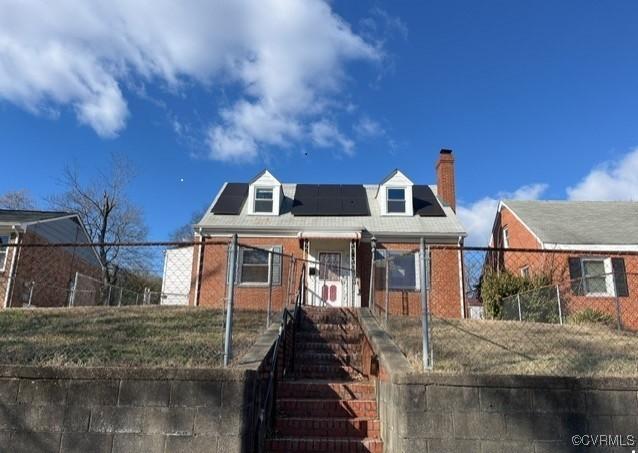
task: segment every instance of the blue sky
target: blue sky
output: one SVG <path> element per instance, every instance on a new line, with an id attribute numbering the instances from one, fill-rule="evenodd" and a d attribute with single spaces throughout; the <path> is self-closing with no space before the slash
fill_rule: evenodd
<path id="1" fill-rule="evenodd" d="M 236 7 L 225 9 L 215 2 L 195 2 L 191 12 L 177 11 L 172 1 L 149 2 L 145 15 L 124 0 L 115 1 L 107 13 L 98 3 L 63 0 L 52 10 L 38 2 L 11 3 L 0 23 L 0 83 L 0 148 L 6 168 L 0 181 L 0 192 L 26 188 L 39 199 L 59 190 L 56 180 L 65 164 L 76 161 L 86 179 L 107 162 L 110 151 L 127 154 L 139 171 L 130 195 L 143 208 L 153 239 L 165 239 L 169 232 L 190 219 L 191 213 L 208 203 L 225 180 L 247 180 L 266 166 L 284 182 L 376 182 L 397 166 L 419 183 L 434 183 L 434 162 L 441 147 L 454 149 L 457 161 L 457 190 L 462 218 L 479 242 L 483 239 L 498 197 L 608 199 L 638 199 L 638 34 L 638 3 L 629 0 L 610 3 L 591 1 L 533 2 L 489 1 L 395 2 L 294 0 L 235 3 Z M 63 13 L 73 9 L 73 20 Z"/>

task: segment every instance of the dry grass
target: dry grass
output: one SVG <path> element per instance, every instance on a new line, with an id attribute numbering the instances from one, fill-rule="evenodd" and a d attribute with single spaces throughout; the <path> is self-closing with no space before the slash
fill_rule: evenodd
<path id="1" fill-rule="evenodd" d="M 607 327 L 590 325 L 561 325 L 527 322 L 475 320 L 448 320 L 434 319 L 432 325 L 433 358 L 435 371 L 458 373 L 520 374 L 571 376 L 638 376 L 638 336 L 634 333 L 620 333 Z M 396 317 L 389 320 L 388 329 L 395 341 L 417 370 L 422 370 L 422 340 L 420 319 Z"/>
<path id="2" fill-rule="evenodd" d="M 0 312 L 0 364 L 21 365 L 74 366 L 99 367 L 107 366 L 130 367 L 219 367 L 223 362 L 223 311 L 213 309 L 178 307 L 154 307 L 31 309 L 10 309 Z M 233 341 L 233 350 L 235 361 L 253 344 L 258 334 L 264 329 L 265 312 L 237 311 L 234 318 Z"/>

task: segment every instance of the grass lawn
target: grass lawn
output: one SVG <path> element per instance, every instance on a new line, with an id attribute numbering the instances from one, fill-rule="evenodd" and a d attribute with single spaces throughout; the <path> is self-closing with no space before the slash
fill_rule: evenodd
<path id="1" fill-rule="evenodd" d="M 0 365 L 29 365 L 102 367 L 107 366 L 130 367 L 220 367 L 223 363 L 223 311 L 214 309 L 179 307 L 111 307 L 36 309 L 9 309 L 0 311 Z M 233 333 L 233 353 L 235 361 L 245 353 L 265 327 L 265 312 L 237 311 L 234 316 Z"/>
<path id="2" fill-rule="evenodd" d="M 434 370 L 438 372 L 459 373 L 522 374 L 569 376 L 638 376 L 638 335 L 631 333 L 620 333 L 608 327 L 580 325 L 561 325 L 528 322 L 477 320 L 447 320 L 435 319 L 432 323 L 432 337 Z M 395 341 L 416 369 L 422 370 L 422 340 L 420 319 L 393 317 L 388 324 L 388 330 L 393 336 Z"/>

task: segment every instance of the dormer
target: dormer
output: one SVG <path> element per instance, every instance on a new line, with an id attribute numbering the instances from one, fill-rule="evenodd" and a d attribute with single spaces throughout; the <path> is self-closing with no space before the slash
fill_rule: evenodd
<path id="1" fill-rule="evenodd" d="M 379 186 L 376 197 L 379 204 L 380 211 L 382 215 L 393 216 L 413 216 L 413 183 L 407 176 L 397 169 L 395 170 L 382 181 Z"/>
<path id="2" fill-rule="evenodd" d="M 248 213 L 252 215 L 279 215 L 280 211 L 280 207 L 283 200 L 282 185 L 268 170 L 264 170 L 251 180 L 249 184 L 248 199 Z"/>

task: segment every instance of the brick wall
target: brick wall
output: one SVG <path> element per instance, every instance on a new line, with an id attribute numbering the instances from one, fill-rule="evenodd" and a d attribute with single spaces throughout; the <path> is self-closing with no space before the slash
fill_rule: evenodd
<path id="1" fill-rule="evenodd" d="M 53 245 L 49 247 L 20 247 L 18 251 L 13 286 L 10 291 L 8 307 L 20 307 L 29 303 L 31 285 L 33 284 L 33 291 L 31 295 L 31 305 L 38 307 L 59 307 L 68 305 L 69 287 L 77 272 L 101 280 L 101 270 L 98 266 L 81 259 L 72 247 L 58 247 Z M 44 239 L 32 233 L 27 232 L 22 238 L 22 244 L 48 244 Z"/>
<path id="2" fill-rule="evenodd" d="M 228 242 L 221 242 L 217 239 L 213 240 L 207 239 L 203 248 L 203 253 L 200 259 L 201 265 L 201 275 L 198 305 L 209 307 L 223 307 L 225 303 L 226 289 Z M 300 277 L 301 267 L 298 263 L 295 267 L 291 286 L 289 282 L 292 260 L 286 257 L 282 261 L 281 285 L 273 285 L 271 294 L 268 286 L 260 286 L 240 284 L 236 286 L 234 301 L 236 307 L 243 309 L 265 310 L 269 296 L 271 298 L 273 311 L 277 311 L 282 309 L 288 293 L 294 294 Z M 242 238 L 238 241 L 242 244 L 258 247 L 283 246 L 283 253 L 298 258 L 302 258 L 302 251 L 297 238 Z M 191 304 L 195 292 L 197 273 L 197 263 L 199 252 L 196 246 L 194 257 L 194 264 L 193 281 L 191 293 Z"/>
<path id="3" fill-rule="evenodd" d="M 197 266 L 198 258 L 201 265 L 201 281 L 199 293 L 199 306 L 221 307 L 225 304 L 228 242 L 217 239 L 206 239 L 201 258 L 196 246 L 193 262 L 193 281 L 191 287 L 191 305 L 196 293 Z M 432 289 L 430 299 L 433 314 L 444 317 L 460 317 L 462 312 L 459 273 L 459 259 L 457 250 L 432 250 Z M 391 290 L 389 294 L 389 313 L 420 317 L 421 309 L 419 291 Z M 244 285 L 236 285 L 234 304 L 238 308 L 264 310 L 269 297 L 269 287 Z M 288 293 L 295 294 L 301 271 L 300 261 L 296 266 L 290 289 L 288 285 L 291 260 L 286 256 L 282 261 L 282 285 L 273 286 L 271 297 L 273 310 L 280 310 Z M 367 306 L 369 299 L 371 254 L 370 243 L 362 242 L 358 246 L 357 271 L 360 278 L 361 306 Z M 247 238 L 241 237 L 238 243 L 258 247 L 282 245 L 284 254 L 293 256 L 297 259 L 303 259 L 303 252 L 298 238 Z M 420 243 L 390 242 L 378 241 L 377 245 L 379 249 L 402 251 L 418 250 Z M 377 305 L 384 302 L 384 291 L 376 291 L 375 298 Z"/>
<path id="4" fill-rule="evenodd" d="M 429 300 L 431 311 L 434 316 L 449 318 L 459 318 L 462 314 L 459 260 L 458 250 L 435 249 L 431 249 L 431 289 L 429 295 Z M 388 311 L 390 315 L 421 316 L 421 310 L 420 291 L 410 290 L 390 290 L 388 292 Z M 376 248 L 394 251 L 419 251 L 419 243 L 405 243 L 379 242 Z M 385 290 L 376 288 L 375 293 L 375 302 L 379 311 L 385 311 Z"/>

